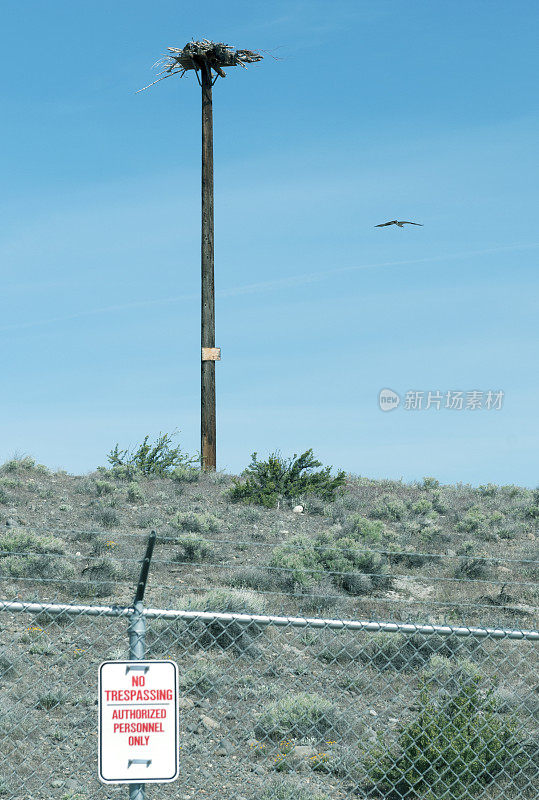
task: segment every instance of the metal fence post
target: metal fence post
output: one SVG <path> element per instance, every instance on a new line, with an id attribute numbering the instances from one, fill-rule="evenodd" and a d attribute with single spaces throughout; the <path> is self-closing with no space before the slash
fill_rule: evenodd
<path id="1" fill-rule="evenodd" d="M 145 636 L 146 632 L 146 621 L 143 612 L 143 598 L 151 559 L 156 538 L 156 534 L 153 530 L 149 537 L 145 556 L 143 560 L 132 612 L 130 618 L 128 629 L 129 641 L 129 660 L 144 660 L 146 652 Z M 138 783 L 129 785 L 129 800 L 146 800 L 145 784 Z"/>

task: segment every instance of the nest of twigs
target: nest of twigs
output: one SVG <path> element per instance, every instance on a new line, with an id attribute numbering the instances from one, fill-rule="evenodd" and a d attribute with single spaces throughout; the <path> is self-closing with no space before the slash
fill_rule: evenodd
<path id="1" fill-rule="evenodd" d="M 182 77 L 186 71 L 195 70 L 198 78 L 198 72 L 206 63 L 215 72 L 217 76 L 226 77 L 223 67 L 240 66 L 246 69 L 246 64 L 260 61 L 264 57 L 259 53 L 249 50 L 235 50 L 229 45 L 222 43 L 215 43 L 204 39 L 200 41 L 190 41 L 181 49 L 168 46 L 168 54 L 157 61 L 154 67 L 162 67 L 156 80 L 144 88 L 145 89 L 164 79 L 176 74 Z"/>

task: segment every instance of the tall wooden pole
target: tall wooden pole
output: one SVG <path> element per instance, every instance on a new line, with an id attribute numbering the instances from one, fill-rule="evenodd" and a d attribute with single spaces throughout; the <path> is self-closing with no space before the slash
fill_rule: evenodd
<path id="1" fill-rule="evenodd" d="M 201 183 L 202 203 L 201 270 L 201 348 L 215 348 L 215 308 L 214 285 L 214 199 L 213 176 L 213 137 L 212 84 L 211 69 L 206 61 L 202 59 L 200 68 L 202 91 L 202 179 Z M 201 448 L 202 470 L 209 471 L 216 469 L 216 410 L 215 387 L 215 360 L 205 360 L 202 349 L 201 362 Z"/>

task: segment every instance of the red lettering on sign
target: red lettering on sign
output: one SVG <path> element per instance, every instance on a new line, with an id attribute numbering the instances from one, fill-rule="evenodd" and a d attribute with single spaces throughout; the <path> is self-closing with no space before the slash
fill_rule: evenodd
<path id="1" fill-rule="evenodd" d="M 129 690 L 105 690 L 105 697 L 107 701 L 125 702 L 150 701 L 160 701 L 173 700 L 173 689 L 131 689 Z"/>
<path id="2" fill-rule="evenodd" d="M 145 684 L 145 677 L 143 676 L 132 676 L 132 686 L 144 686 Z"/>
<path id="3" fill-rule="evenodd" d="M 129 736 L 129 746 L 147 746 L 149 741 L 149 736 Z"/>

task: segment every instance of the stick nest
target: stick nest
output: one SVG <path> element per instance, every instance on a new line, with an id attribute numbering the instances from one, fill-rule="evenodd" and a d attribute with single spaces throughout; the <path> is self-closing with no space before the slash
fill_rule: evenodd
<path id="1" fill-rule="evenodd" d="M 157 61 L 154 67 L 162 67 L 157 80 L 140 90 L 141 91 L 168 77 L 177 74 L 181 77 L 189 70 L 200 70 L 204 62 L 221 77 L 227 77 L 222 67 L 241 66 L 246 69 L 246 64 L 260 61 L 264 57 L 259 53 L 249 50 L 235 50 L 229 45 L 222 43 L 215 43 L 205 39 L 199 41 L 190 41 L 182 49 L 171 47 L 167 48 L 168 54 Z"/>

